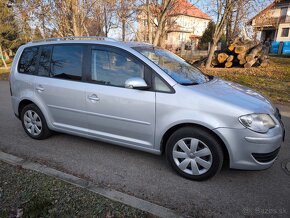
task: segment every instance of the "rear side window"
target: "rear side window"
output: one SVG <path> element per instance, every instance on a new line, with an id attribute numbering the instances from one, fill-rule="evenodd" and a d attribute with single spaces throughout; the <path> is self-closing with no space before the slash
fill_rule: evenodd
<path id="1" fill-rule="evenodd" d="M 28 47 L 30 48 L 25 48 L 23 52 L 19 61 L 18 70 L 19 73 L 29 74 L 33 74 L 36 72 L 37 62 L 39 47 Z"/>
<path id="2" fill-rule="evenodd" d="M 39 66 L 37 75 L 42 76 L 44 76 L 49 77 L 50 73 L 50 62 L 52 51 L 53 46 L 42 46 L 39 62 Z"/>
<path id="3" fill-rule="evenodd" d="M 82 77 L 82 68 L 83 50 L 83 46 L 75 45 L 66 45 L 60 46 L 56 45 L 58 46 L 54 46 L 51 59 L 51 70 L 50 75 L 51 77 L 64 79 L 80 81 Z"/>

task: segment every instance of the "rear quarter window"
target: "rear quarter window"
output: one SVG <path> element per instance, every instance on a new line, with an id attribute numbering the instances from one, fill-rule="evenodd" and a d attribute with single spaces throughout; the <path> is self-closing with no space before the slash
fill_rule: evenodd
<path id="1" fill-rule="evenodd" d="M 18 71 L 19 73 L 30 74 L 34 74 L 36 71 L 38 55 L 39 47 L 35 47 L 37 46 L 33 47 L 25 48 L 20 58 L 18 66 Z"/>

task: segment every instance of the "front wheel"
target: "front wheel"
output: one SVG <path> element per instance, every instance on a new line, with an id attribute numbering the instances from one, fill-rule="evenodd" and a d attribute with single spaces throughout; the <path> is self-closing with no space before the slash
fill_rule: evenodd
<path id="1" fill-rule="evenodd" d="M 21 119 L 23 127 L 25 131 L 31 138 L 40 140 L 48 138 L 51 134 L 51 131 L 48 129 L 45 118 L 40 110 L 37 106 L 33 104 L 28 104 L 30 105 L 25 106 L 22 111 L 21 114 Z"/>
<path id="2" fill-rule="evenodd" d="M 185 127 L 178 130 L 171 135 L 167 142 L 166 149 L 166 155 L 168 160 L 170 164 L 177 173 L 186 178 L 199 181 L 208 179 L 212 177 L 219 172 L 222 166 L 223 160 L 223 152 L 221 147 L 218 141 L 208 132 L 200 128 Z"/>

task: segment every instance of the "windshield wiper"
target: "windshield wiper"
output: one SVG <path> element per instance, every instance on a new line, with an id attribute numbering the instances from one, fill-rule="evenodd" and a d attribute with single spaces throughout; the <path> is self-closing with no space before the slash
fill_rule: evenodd
<path id="1" fill-rule="evenodd" d="M 187 86 L 194 85 L 198 85 L 200 83 L 194 82 L 190 83 L 179 83 L 182 85 Z"/>

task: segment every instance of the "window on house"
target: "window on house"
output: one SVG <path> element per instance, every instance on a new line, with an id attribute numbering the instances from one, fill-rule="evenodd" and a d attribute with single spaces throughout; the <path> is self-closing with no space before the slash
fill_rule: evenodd
<path id="1" fill-rule="evenodd" d="M 282 28 L 281 38 L 282 37 L 288 37 L 289 33 L 289 28 Z"/>

